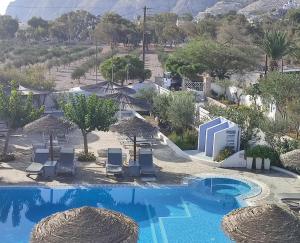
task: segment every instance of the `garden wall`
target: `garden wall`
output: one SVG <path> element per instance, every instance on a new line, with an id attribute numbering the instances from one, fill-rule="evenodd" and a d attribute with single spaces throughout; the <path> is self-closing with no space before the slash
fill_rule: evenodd
<path id="1" fill-rule="evenodd" d="M 245 151 L 243 150 L 241 151 L 240 151 L 231 156 L 222 162 L 220 167 L 225 168 L 246 168 L 246 166 Z"/>

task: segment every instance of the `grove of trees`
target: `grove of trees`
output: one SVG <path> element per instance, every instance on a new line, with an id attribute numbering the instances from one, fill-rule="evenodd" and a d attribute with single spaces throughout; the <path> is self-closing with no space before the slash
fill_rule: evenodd
<path id="1" fill-rule="evenodd" d="M 116 56 L 109 59 L 108 59 L 102 63 L 100 68 L 102 74 L 105 79 L 112 82 L 119 83 L 123 86 L 125 81 L 128 79 L 128 80 L 133 79 L 141 79 L 139 80 L 149 79 L 151 76 L 151 72 L 148 68 L 144 70 L 144 66 L 142 61 L 138 58 L 134 56 L 128 55 L 124 56 Z"/>

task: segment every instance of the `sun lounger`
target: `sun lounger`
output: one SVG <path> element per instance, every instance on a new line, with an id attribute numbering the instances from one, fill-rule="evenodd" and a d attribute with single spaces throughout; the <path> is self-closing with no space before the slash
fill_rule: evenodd
<path id="1" fill-rule="evenodd" d="M 45 143 L 34 143 L 36 144 L 32 144 L 33 153 L 34 151 L 35 153 L 36 149 L 46 149 L 46 147 Z"/>
<path id="2" fill-rule="evenodd" d="M 106 174 L 109 175 L 107 174 L 119 175 L 123 173 L 123 167 L 122 150 L 119 148 L 112 148 L 108 149 L 108 157 L 106 165 Z"/>
<path id="3" fill-rule="evenodd" d="M 33 159 L 32 157 L 33 162 L 44 164 L 45 163 L 49 160 L 49 149 L 39 149 L 39 148 L 35 150 L 33 154 Z"/>
<path id="4" fill-rule="evenodd" d="M 75 163 L 75 158 L 74 149 L 72 148 L 62 148 L 60 152 L 59 160 L 58 161 L 57 172 L 60 173 L 66 173 L 74 175 L 75 173 L 76 166 Z"/>
<path id="5" fill-rule="evenodd" d="M 155 169 L 153 163 L 153 154 L 151 149 L 140 149 L 139 152 L 139 160 L 141 175 L 151 175 L 155 176 Z"/>
<path id="6" fill-rule="evenodd" d="M 26 171 L 26 175 L 29 177 L 32 175 L 36 175 L 38 176 L 43 174 L 43 164 L 34 162 L 32 163 L 27 167 L 25 171 Z"/>

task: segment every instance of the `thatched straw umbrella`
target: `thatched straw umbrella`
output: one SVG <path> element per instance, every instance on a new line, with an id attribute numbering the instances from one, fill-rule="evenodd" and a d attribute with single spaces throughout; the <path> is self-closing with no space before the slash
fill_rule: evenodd
<path id="1" fill-rule="evenodd" d="M 28 124 L 24 127 L 25 132 L 30 133 L 44 133 L 49 134 L 50 138 L 50 153 L 52 162 L 54 160 L 53 155 L 53 135 L 59 133 L 64 133 L 68 131 L 68 130 L 72 128 L 72 124 L 69 122 L 55 116 L 51 115 L 47 115 Z"/>
<path id="2" fill-rule="evenodd" d="M 284 167 L 285 167 L 298 173 L 300 173 L 300 149 L 298 149 L 284 154 L 280 156 L 280 159 Z"/>
<path id="3" fill-rule="evenodd" d="M 129 137 L 133 137 L 134 147 L 134 161 L 136 161 L 136 137 L 139 137 L 152 136 L 156 134 L 158 130 L 157 127 L 156 127 L 142 119 L 136 117 L 121 121 L 119 123 L 112 126 L 111 127 L 111 131 L 116 132 L 127 135 Z"/>
<path id="4" fill-rule="evenodd" d="M 230 237 L 232 239 L 238 243 L 241 242 L 265 243 L 269 242 L 276 243 L 291 243 L 300 242 L 300 221 L 299 217 L 291 211 L 275 205 L 266 204 L 268 205 L 249 207 L 238 209 L 230 213 L 223 218 L 222 226 L 225 231 Z"/>
<path id="5" fill-rule="evenodd" d="M 132 97 L 122 92 L 118 92 L 120 93 L 114 93 L 105 95 L 104 98 L 112 99 L 113 100 L 120 104 L 121 109 L 125 110 L 128 107 L 136 111 L 149 111 L 150 109 L 150 107 L 148 103 L 144 100 Z"/>
<path id="6" fill-rule="evenodd" d="M 104 82 L 100 83 L 91 85 L 88 85 L 80 87 L 81 90 L 91 93 L 94 93 L 98 95 L 99 96 L 104 96 L 109 94 L 113 94 L 120 93 L 127 95 L 132 95 L 136 94 L 136 91 L 135 90 L 131 88 L 126 86 L 122 86 L 116 83 Z"/>
<path id="7" fill-rule="evenodd" d="M 103 209 L 88 207 L 82 207 L 63 212 L 57 213 L 42 220 L 34 228 L 31 237 L 31 243 L 83 243 L 87 242 L 108 243 L 136 243 L 138 239 L 138 225 L 130 218 L 119 213 Z"/>

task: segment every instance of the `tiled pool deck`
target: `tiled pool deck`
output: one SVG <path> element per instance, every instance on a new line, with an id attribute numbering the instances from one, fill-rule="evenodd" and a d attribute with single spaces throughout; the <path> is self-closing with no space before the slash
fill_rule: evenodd
<path id="1" fill-rule="evenodd" d="M 175 184 L 181 184 L 186 178 L 210 175 L 225 177 L 230 177 L 252 181 L 262 187 L 262 193 L 258 196 L 248 199 L 248 203 L 253 204 L 279 202 L 278 194 L 283 193 L 300 193 L 300 180 L 291 176 L 276 171 L 266 172 L 262 172 L 216 168 L 198 162 L 185 159 L 179 157 L 168 147 L 163 145 L 159 145 L 154 148 L 154 162 L 157 168 L 157 180 L 154 184 L 162 185 Z M 30 163 L 31 150 L 19 150 L 19 153 L 17 161 L 5 164 L 5 163 L 0 164 L 0 186 L 11 185 L 19 185 L 17 186 L 30 185 L 59 186 L 72 185 L 91 185 L 100 184 L 123 183 L 136 185 L 139 184 L 144 185 L 143 182 L 130 180 L 117 181 L 106 177 L 104 166 L 98 163 L 80 163 L 75 177 L 63 178 L 58 178 L 53 181 L 34 181 L 26 176 L 25 169 Z M 98 149 L 110 147 L 121 147 L 117 142 L 116 135 L 109 133 L 94 133 L 90 138 L 89 146 L 91 151 L 96 152 Z M 80 149 L 82 144 L 81 137 L 79 136 L 74 138 L 75 148 Z M 12 142 L 16 148 L 20 148 L 23 142 L 18 139 Z"/>

